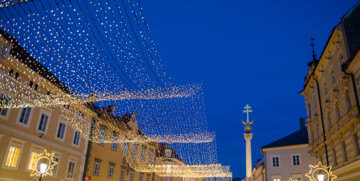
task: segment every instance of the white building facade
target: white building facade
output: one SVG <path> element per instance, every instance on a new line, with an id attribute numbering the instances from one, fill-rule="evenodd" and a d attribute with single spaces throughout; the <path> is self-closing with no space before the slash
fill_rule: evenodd
<path id="1" fill-rule="evenodd" d="M 308 149 L 307 132 L 306 128 L 303 128 L 291 134 L 267 145 L 261 148 L 265 160 L 264 164 L 265 170 L 265 180 L 270 181 L 288 181 L 290 178 L 295 181 L 303 181 L 308 179 L 305 175 L 309 170 L 309 164 L 316 165 L 316 158 L 308 153 L 309 147 Z"/>

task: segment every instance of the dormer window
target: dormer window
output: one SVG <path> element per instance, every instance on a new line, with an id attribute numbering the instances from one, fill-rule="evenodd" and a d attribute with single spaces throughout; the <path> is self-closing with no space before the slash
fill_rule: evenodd
<path id="1" fill-rule="evenodd" d="M 19 73 L 17 71 L 15 74 L 15 79 L 18 79 L 19 75 Z"/>

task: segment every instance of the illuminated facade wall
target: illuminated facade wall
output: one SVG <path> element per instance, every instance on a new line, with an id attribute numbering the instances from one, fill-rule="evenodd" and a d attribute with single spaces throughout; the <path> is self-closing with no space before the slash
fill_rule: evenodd
<path id="1" fill-rule="evenodd" d="M 339 180 L 356 180 L 360 179 L 360 162 L 359 141 L 360 133 L 359 110 L 359 92 L 360 88 L 359 75 L 359 63 L 358 48 L 360 44 L 360 30 L 359 26 L 360 16 L 360 2 L 343 17 L 341 22 L 334 28 L 325 48 L 319 60 L 314 60 L 309 63 L 310 68 L 305 79 L 305 85 L 304 89 L 301 93 L 305 98 L 305 102 L 308 116 L 307 121 L 310 148 L 309 152 L 325 165 L 333 166 L 334 174 L 338 176 Z M 357 52 L 354 51 L 356 46 Z"/>
<path id="2" fill-rule="evenodd" d="M 127 181 L 153 181 L 153 173 L 145 172 L 140 172 L 144 165 L 153 164 L 155 163 L 155 154 L 157 143 L 153 142 L 136 143 L 132 142 L 124 143 L 123 142 L 115 144 L 111 143 L 103 143 L 91 143 L 90 156 L 86 175 L 91 176 L 91 180 L 98 181 L 114 180 Z M 124 134 L 124 130 L 118 129 L 110 129 L 110 123 L 100 116 L 97 121 L 99 121 L 98 125 L 102 125 L 95 128 L 94 136 L 103 137 L 107 134 L 111 134 L 115 133 Z M 134 112 L 127 123 L 128 131 L 136 134 L 139 129 Z M 108 114 L 113 116 L 113 112 Z M 101 141 L 101 138 L 97 139 Z"/>
<path id="3" fill-rule="evenodd" d="M 44 148 L 51 152 L 55 152 L 55 158 L 59 163 L 55 166 L 54 175 L 46 177 L 46 180 L 79 180 L 82 174 L 87 145 L 87 141 L 79 136 L 77 132 L 68 125 L 58 107 L 33 107 L 31 108 L 7 109 L 0 109 L 0 180 L 31 180 L 30 175 L 32 169 L 38 153 L 41 153 Z M 13 57 L 12 55 L 8 54 L 2 54 L 0 61 L 0 69 L 1 73 L 11 76 L 15 81 L 19 81 L 22 85 L 31 87 L 35 91 L 42 94 L 49 94 L 56 93 L 63 90 L 59 88 L 49 81 Z M 0 38 L 1 47 L 10 47 L 9 38 L 2 35 Z M 13 97 L 22 95 L 12 95 L 0 88 L 1 99 L 10 99 Z M 9 59 L 5 58 L 8 55 Z"/>

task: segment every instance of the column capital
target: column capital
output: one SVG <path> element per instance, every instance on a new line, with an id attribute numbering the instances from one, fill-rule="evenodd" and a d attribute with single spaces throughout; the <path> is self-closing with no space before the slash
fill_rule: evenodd
<path id="1" fill-rule="evenodd" d="M 244 136 L 245 140 L 251 140 L 253 135 L 253 133 L 244 133 Z"/>

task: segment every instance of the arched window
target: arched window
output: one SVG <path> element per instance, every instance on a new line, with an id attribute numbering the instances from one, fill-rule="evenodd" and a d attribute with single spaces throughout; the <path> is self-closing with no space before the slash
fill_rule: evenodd
<path id="1" fill-rule="evenodd" d="M 326 96 L 328 92 L 327 90 L 327 86 L 326 81 L 323 86 L 324 88 L 324 96 Z"/>
<path id="2" fill-rule="evenodd" d="M 335 104 L 335 109 L 336 121 L 337 123 L 340 119 L 340 112 L 339 108 L 338 103 Z"/>
<path id="3" fill-rule="evenodd" d="M 331 127 L 332 126 L 331 121 L 330 112 L 327 112 L 327 125 L 328 129 L 327 129 L 328 131 Z"/>
<path id="4" fill-rule="evenodd" d="M 347 111 L 350 111 L 352 107 L 351 102 L 350 95 L 348 90 L 346 90 L 345 93 L 345 98 L 347 109 Z"/>
<path id="5" fill-rule="evenodd" d="M 334 84 L 336 80 L 335 77 L 335 75 L 333 69 L 331 69 L 330 73 L 332 84 Z"/>

